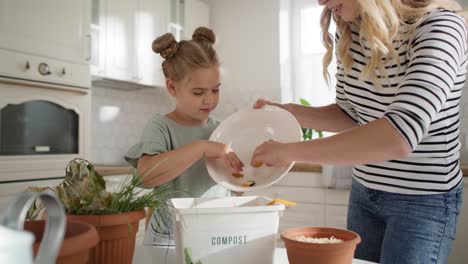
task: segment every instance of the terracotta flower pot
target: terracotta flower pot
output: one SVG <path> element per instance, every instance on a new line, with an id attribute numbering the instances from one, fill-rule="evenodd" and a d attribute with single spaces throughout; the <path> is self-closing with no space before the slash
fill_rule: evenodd
<path id="1" fill-rule="evenodd" d="M 91 248 L 97 245 L 99 239 L 97 231 L 92 225 L 78 222 L 67 221 L 64 239 L 56 262 L 58 264 L 84 264 L 88 263 Z M 24 229 L 33 233 L 35 237 L 35 241 L 33 247 L 34 255 L 36 255 L 38 251 L 43 235 L 45 227 L 45 220 L 39 220 L 37 221 L 26 221 L 24 225 Z"/>
<path id="2" fill-rule="evenodd" d="M 304 264 L 308 263 L 321 264 L 351 264 L 353 260 L 356 245 L 362 241 L 359 235 L 353 232 L 346 230 L 333 228 L 319 227 L 302 227 L 284 230 L 281 235 L 286 247 L 288 259 L 290 264 Z M 324 244 L 301 242 L 294 239 L 301 236 L 319 238 L 331 238 L 332 236 L 338 239 L 342 239 L 344 242 L 333 244 Z"/>
<path id="3" fill-rule="evenodd" d="M 139 225 L 139 220 L 143 219 L 146 215 L 144 209 L 125 213 L 106 215 L 67 215 L 67 219 L 75 221 L 79 221 L 91 224 L 96 227 L 100 240 L 98 244 L 92 251 L 89 263 L 92 264 L 131 264 L 133 258 L 135 246 L 136 235 Z"/>

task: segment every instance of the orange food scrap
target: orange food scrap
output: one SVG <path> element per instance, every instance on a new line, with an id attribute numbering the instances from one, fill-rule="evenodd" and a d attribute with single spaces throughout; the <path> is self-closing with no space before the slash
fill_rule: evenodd
<path id="1" fill-rule="evenodd" d="M 266 204 L 269 205 L 273 205 L 278 203 L 282 204 L 286 206 L 294 206 L 297 204 L 295 203 L 287 200 L 281 199 L 275 199 Z"/>
<path id="2" fill-rule="evenodd" d="M 263 162 L 258 162 L 254 164 L 254 168 L 258 168 L 262 166 L 263 164 Z"/>
<path id="3" fill-rule="evenodd" d="M 232 176 L 236 178 L 242 178 L 245 176 L 243 174 L 238 172 L 234 172 L 233 174 L 232 172 Z"/>
<path id="4" fill-rule="evenodd" d="M 248 181 L 240 185 L 243 187 L 251 187 L 255 185 L 255 182 L 253 181 Z"/>

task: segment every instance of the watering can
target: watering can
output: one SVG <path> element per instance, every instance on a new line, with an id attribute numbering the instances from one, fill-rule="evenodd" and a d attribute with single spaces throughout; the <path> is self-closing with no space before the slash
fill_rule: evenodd
<path id="1" fill-rule="evenodd" d="M 66 221 L 64 208 L 60 201 L 52 194 L 44 192 L 39 193 L 35 192 L 24 192 L 17 195 L 9 204 L 0 216 L 0 263 L 31 264 L 48 264 L 55 263 L 64 237 Z M 33 245 L 35 238 L 33 234 L 24 230 L 24 224 L 28 210 L 38 197 L 44 205 L 47 213 L 46 226 L 36 259 L 33 260 Z"/>

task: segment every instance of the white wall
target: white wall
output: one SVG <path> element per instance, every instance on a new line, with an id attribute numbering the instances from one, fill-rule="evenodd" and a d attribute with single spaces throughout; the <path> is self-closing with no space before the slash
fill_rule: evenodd
<path id="1" fill-rule="evenodd" d="M 212 28 L 217 36 L 216 48 L 220 58 L 224 72 L 222 83 L 220 104 L 214 114 L 220 120 L 241 107 L 251 105 L 257 98 L 261 97 L 280 102 L 281 96 L 279 54 L 279 0 L 235 0 L 210 0 L 211 12 L 211 20 Z"/>

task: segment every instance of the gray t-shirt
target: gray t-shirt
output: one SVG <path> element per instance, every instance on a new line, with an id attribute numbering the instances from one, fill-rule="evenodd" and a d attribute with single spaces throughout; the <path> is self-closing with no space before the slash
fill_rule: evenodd
<path id="1" fill-rule="evenodd" d="M 210 118 L 206 125 L 194 126 L 185 126 L 179 124 L 167 117 L 157 113 L 148 123 L 144 130 L 140 141 L 131 147 L 125 156 L 126 161 L 136 168 L 140 157 L 145 154 L 150 155 L 156 155 L 170 151 L 191 143 L 197 140 L 207 140 L 219 123 Z M 174 179 L 166 184 L 175 193 L 170 197 L 221 197 L 230 196 L 230 191 L 215 183 L 209 175 L 202 158 Z M 149 242 L 148 231 L 144 241 L 153 244 L 165 245 L 172 244 L 172 239 L 163 238 L 164 234 L 168 235 L 172 234 L 172 228 L 170 223 L 170 216 L 168 211 L 155 210 L 156 220 L 154 215 L 148 230 L 152 229 L 153 236 Z M 159 239 L 158 234 L 162 236 Z"/>

